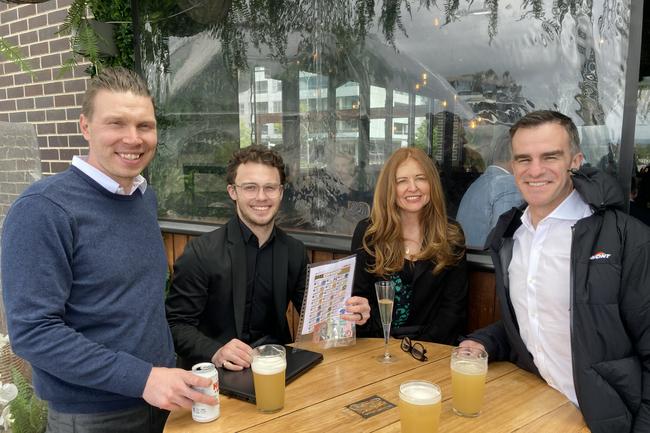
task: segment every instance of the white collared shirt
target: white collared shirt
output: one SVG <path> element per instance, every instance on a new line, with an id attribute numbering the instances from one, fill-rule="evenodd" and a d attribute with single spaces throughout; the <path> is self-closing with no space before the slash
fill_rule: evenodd
<path id="1" fill-rule="evenodd" d="M 76 167 L 95 181 L 111 193 L 123 195 L 132 195 L 136 189 L 140 189 L 141 193 L 144 194 L 147 187 L 147 180 L 141 175 L 136 176 L 133 180 L 133 184 L 129 192 L 125 191 L 123 187 L 117 182 L 101 171 L 87 162 L 87 156 L 73 156 L 72 165 Z"/>
<path id="2" fill-rule="evenodd" d="M 573 376 L 570 331 L 570 259 L 572 236 L 572 228 L 577 221 L 592 214 L 592 210 L 579 194 L 574 190 L 553 212 L 539 222 L 535 228 L 532 224 L 528 207 L 521 218 L 522 224 L 514 234 L 513 256 L 509 268 L 510 295 L 523 341 L 530 352 L 541 375 L 549 385 L 563 393 L 567 398 L 577 405 Z"/>

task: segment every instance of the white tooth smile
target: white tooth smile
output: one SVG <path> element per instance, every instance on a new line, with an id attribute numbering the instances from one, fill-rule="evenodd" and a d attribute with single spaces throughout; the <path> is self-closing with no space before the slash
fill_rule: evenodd
<path id="1" fill-rule="evenodd" d="M 140 158 L 141 154 L 129 153 L 119 153 L 120 157 L 121 157 L 128 160 L 136 160 Z"/>
<path id="2" fill-rule="evenodd" d="M 547 182 L 528 182 L 529 185 L 534 187 L 543 186 L 547 184 Z"/>

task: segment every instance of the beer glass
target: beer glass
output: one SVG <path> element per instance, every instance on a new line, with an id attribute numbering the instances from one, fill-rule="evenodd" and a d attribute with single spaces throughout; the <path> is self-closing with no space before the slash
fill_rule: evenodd
<path id="1" fill-rule="evenodd" d="M 390 363 L 395 362 L 395 358 L 388 352 L 388 344 L 392 319 L 394 299 L 394 283 L 391 281 L 379 281 L 375 283 L 375 288 L 383 330 L 384 338 L 384 354 L 377 358 L 379 362 L 386 363 Z"/>
<path id="2" fill-rule="evenodd" d="M 441 411 L 441 392 L 438 385 L 425 381 L 408 381 L 400 384 L 399 400 L 398 404 L 399 408 L 401 428 L 401 433 L 437 433 Z"/>
<path id="3" fill-rule="evenodd" d="M 485 380 L 487 371 L 488 355 L 484 350 L 478 348 L 468 347 L 458 347 L 453 349 L 451 359 L 452 387 L 452 403 L 453 411 L 458 415 L 468 417 L 475 417 L 479 415 L 485 389 Z"/>
<path id="4" fill-rule="evenodd" d="M 257 409 L 261 412 L 268 413 L 276 412 L 282 409 L 284 405 L 285 388 L 286 354 L 284 346 L 279 345 L 270 344 L 257 347 L 253 351 L 251 367 L 253 375 Z"/>

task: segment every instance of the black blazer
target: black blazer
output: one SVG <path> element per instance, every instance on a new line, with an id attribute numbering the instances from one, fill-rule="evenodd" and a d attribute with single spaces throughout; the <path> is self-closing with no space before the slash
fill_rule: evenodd
<path id="1" fill-rule="evenodd" d="M 466 258 L 464 255 L 462 260 L 454 266 L 448 267 L 436 275 L 432 274 L 434 263 L 430 261 L 416 261 L 412 284 L 413 292 L 410 314 L 406 324 L 402 328 L 393 329 L 392 334 L 396 337 L 407 336 L 419 340 L 448 344 L 457 344 L 459 336 L 464 333 L 467 319 L 468 297 L 468 268 Z M 366 218 L 358 223 L 353 236 L 352 249 L 357 255 L 353 295 L 367 297 L 371 307 L 371 318 L 364 326 L 357 326 L 357 337 L 382 337 L 383 333 L 374 286 L 375 282 L 384 279 L 365 270 L 375 260 L 363 248 L 362 240 L 370 222 Z"/>
<path id="2" fill-rule="evenodd" d="M 246 297 L 246 250 L 238 220 L 235 216 L 223 227 L 191 240 L 175 263 L 173 281 L 166 302 L 166 311 L 177 354 L 182 358 L 181 365 L 188 368 L 196 363 L 209 361 L 216 351 L 232 339 L 242 337 Z M 290 299 L 299 311 L 302 304 L 308 260 L 303 243 L 289 236 L 277 227 L 273 244 L 273 274 L 274 308 L 277 314 L 278 327 L 284 335 L 278 336 L 284 344 L 292 341 L 285 313 Z"/>

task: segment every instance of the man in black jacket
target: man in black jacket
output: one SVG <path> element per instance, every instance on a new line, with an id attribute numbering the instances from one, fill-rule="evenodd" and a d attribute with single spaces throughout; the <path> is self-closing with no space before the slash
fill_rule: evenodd
<path id="1" fill-rule="evenodd" d="M 308 259 L 304 245 L 275 226 L 275 219 L 281 203 L 285 179 L 284 164 L 279 154 L 263 147 L 251 146 L 235 153 L 227 167 L 228 192 L 236 207 L 237 215 L 221 228 L 190 241 L 183 254 L 175 263 L 173 282 L 166 304 L 167 316 L 176 349 L 186 369 L 195 363 L 211 361 L 216 365 L 233 371 L 250 367 L 252 347 L 263 343 L 289 343 L 292 339 L 285 314 L 290 300 L 299 312 L 303 299 Z M 367 299 L 355 297 L 348 300 L 346 318 L 360 324 L 365 323 L 370 315 Z"/>
<path id="2" fill-rule="evenodd" d="M 460 345 L 484 347 L 492 361 L 507 360 L 539 375 L 579 406 L 593 433 L 628 432 L 650 432 L 650 229 L 623 212 L 624 197 L 616 181 L 602 172 L 588 167 L 580 168 L 582 161 L 577 130 L 570 118 L 554 111 L 539 111 L 527 114 L 511 128 L 514 176 L 527 206 L 504 213 L 489 238 L 488 242 L 495 268 L 502 320 L 470 335 Z"/>

